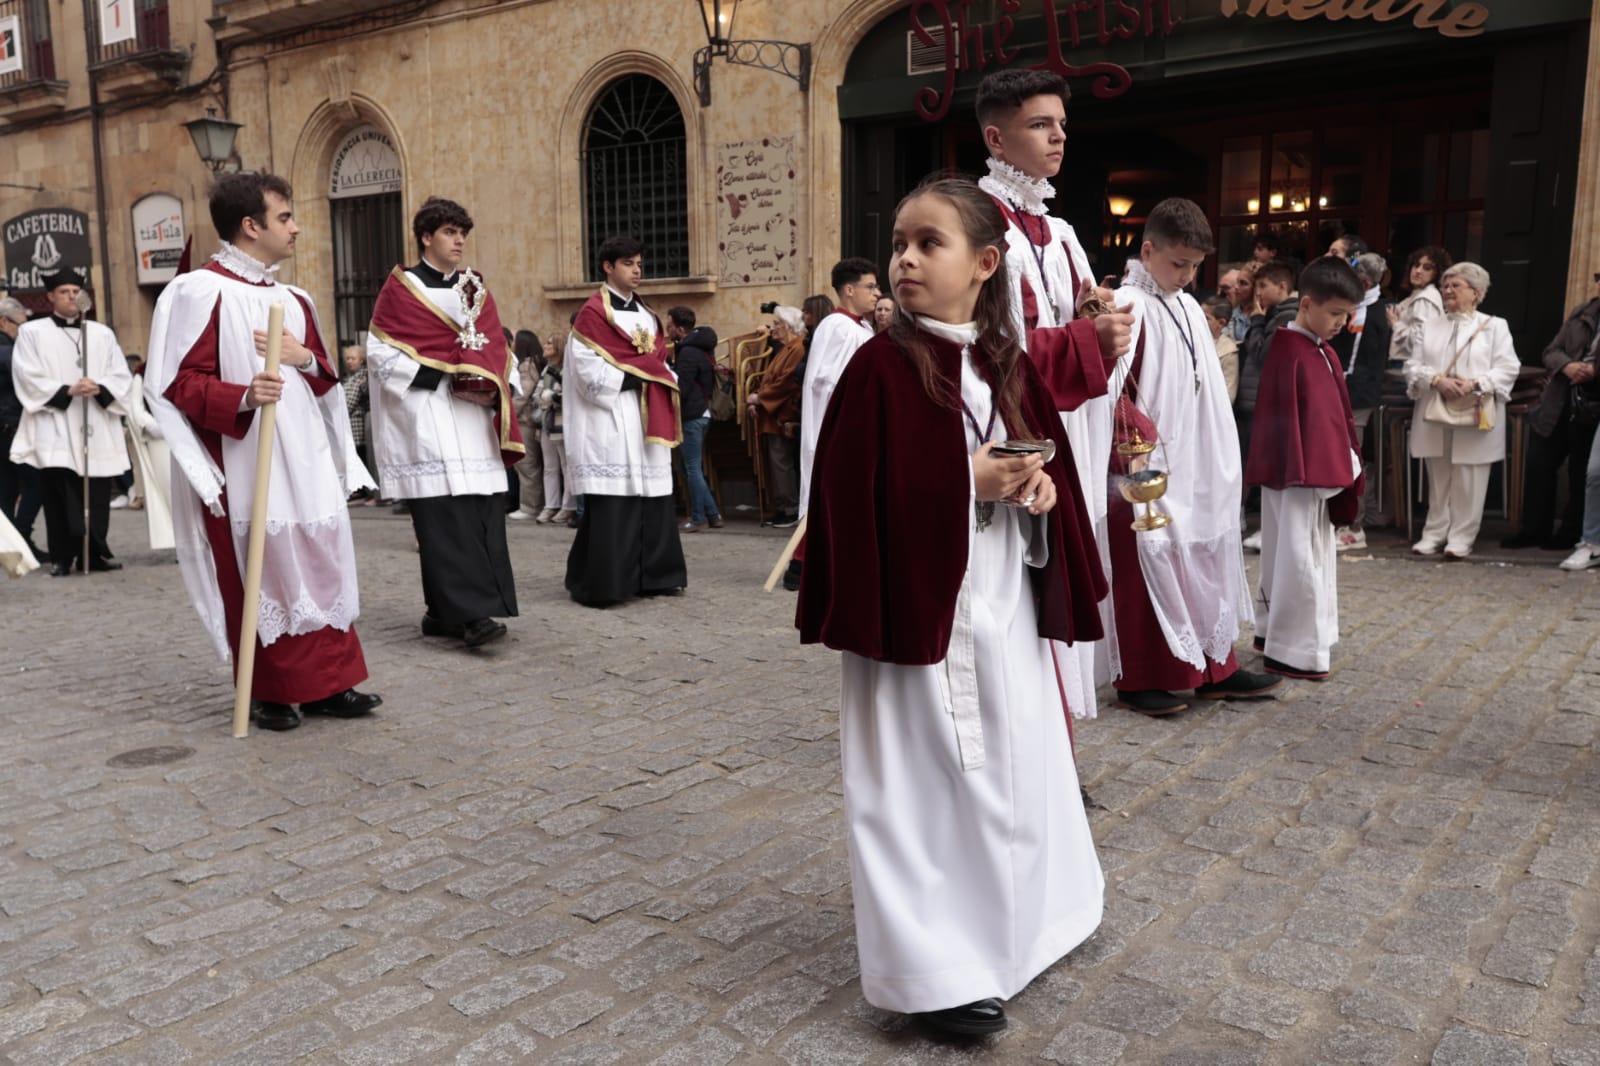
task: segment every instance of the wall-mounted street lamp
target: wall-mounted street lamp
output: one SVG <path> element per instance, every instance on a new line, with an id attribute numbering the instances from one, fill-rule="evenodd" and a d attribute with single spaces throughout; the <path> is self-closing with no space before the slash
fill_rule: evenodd
<path id="1" fill-rule="evenodd" d="M 796 80 L 802 92 L 808 91 L 811 65 L 811 45 L 769 40 L 733 40 L 732 33 L 734 20 L 740 0 L 699 0 L 708 45 L 697 51 L 694 57 L 694 83 L 702 107 L 710 106 L 711 99 L 710 75 L 713 58 L 721 56 L 729 63 L 752 66 L 782 74 Z"/>
<path id="2" fill-rule="evenodd" d="M 207 106 L 207 116 L 183 124 L 190 134 L 198 154 L 214 173 L 221 171 L 233 155 L 236 133 L 244 124 L 216 117 L 216 108 Z"/>

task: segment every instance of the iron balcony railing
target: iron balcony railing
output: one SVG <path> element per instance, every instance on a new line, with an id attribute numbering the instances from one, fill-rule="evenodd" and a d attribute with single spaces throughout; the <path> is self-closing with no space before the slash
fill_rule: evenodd
<path id="1" fill-rule="evenodd" d="M 167 51 L 172 49 L 167 0 L 96 0 L 97 23 L 94 29 L 97 43 L 95 65 L 111 62 L 117 59 L 146 53 Z M 98 43 L 108 36 L 107 27 L 118 25 L 120 18 L 132 18 L 134 36 L 108 44 Z"/>
<path id="2" fill-rule="evenodd" d="M 0 89 L 31 82 L 54 80 L 56 76 L 51 37 L 48 0 L 0 0 L 0 52 L 0 68 L 16 67 L 20 57 L 20 67 L 0 74 Z"/>

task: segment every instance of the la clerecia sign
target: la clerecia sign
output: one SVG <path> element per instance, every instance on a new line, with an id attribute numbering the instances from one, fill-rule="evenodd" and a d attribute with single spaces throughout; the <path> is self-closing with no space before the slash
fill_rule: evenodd
<path id="1" fill-rule="evenodd" d="M 1049 70 L 1068 78 L 1093 78 L 1092 94 L 1099 99 L 1117 98 L 1132 86 L 1131 73 L 1119 64 L 1104 61 L 1075 66 L 1067 54 L 1090 42 L 1103 48 L 1115 41 L 1171 35 L 1183 19 L 1173 14 L 1170 0 L 1042 0 L 1046 58 L 1031 68 Z M 1022 0 L 999 0 L 1000 16 L 990 24 L 968 18 L 974 0 L 915 0 L 909 10 L 912 33 L 924 46 L 943 48 L 942 84 L 918 89 L 914 108 L 925 122 L 939 122 L 947 115 L 955 95 L 958 73 L 1010 65 L 1021 51 L 1012 40 Z M 1296 20 L 1395 22 L 1409 17 L 1415 28 L 1435 30 L 1445 37 L 1469 37 L 1483 34 L 1490 14 L 1487 3 L 1469 2 L 1452 4 L 1453 0 L 1220 0 L 1223 17 L 1285 17 Z"/>

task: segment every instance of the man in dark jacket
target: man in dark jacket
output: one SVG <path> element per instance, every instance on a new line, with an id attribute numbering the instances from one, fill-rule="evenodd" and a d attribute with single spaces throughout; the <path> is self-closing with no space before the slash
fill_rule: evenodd
<path id="1" fill-rule="evenodd" d="M 1287 260 L 1275 259 L 1263 265 L 1257 272 L 1255 282 L 1256 307 L 1240 348 L 1238 389 L 1235 404 L 1235 413 L 1240 441 L 1241 457 L 1248 456 L 1257 395 L 1267 352 L 1276 331 L 1294 320 L 1299 310 L 1299 299 L 1296 291 L 1297 271 Z M 1244 546 L 1257 551 L 1260 547 L 1260 530 L 1245 538 Z M 1256 495 L 1257 490 L 1247 488 L 1247 500 Z"/>
<path id="2" fill-rule="evenodd" d="M 1381 297 L 1381 282 L 1388 269 L 1386 261 L 1376 253 L 1364 252 L 1354 256 L 1353 268 L 1364 289 L 1364 299 L 1347 325 L 1329 344 L 1339 358 L 1344 371 L 1357 431 L 1364 436 L 1371 418 L 1381 399 L 1383 379 L 1387 367 L 1392 331 L 1388 318 L 1389 302 Z M 1365 549 L 1365 520 L 1379 509 L 1375 480 L 1370 469 L 1371 446 L 1364 442 L 1362 455 L 1367 468 L 1366 489 L 1354 521 L 1338 533 L 1336 550 Z M 1346 235 L 1340 242 L 1360 241 L 1356 236 Z"/>
<path id="3" fill-rule="evenodd" d="M 23 407 L 15 392 L 12 377 L 12 354 L 19 326 L 31 316 L 17 300 L 8 297 L 0 300 L 0 512 L 32 546 L 31 533 L 42 503 L 37 470 L 30 465 L 13 463 L 10 459 L 11 444 L 21 420 Z M 31 548 L 40 560 L 46 557 L 37 547 Z"/>
<path id="4" fill-rule="evenodd" d="M 683 440 L 679 451 L 683 464 L 689 499 L 689 518 L 679 526 L 685 533 L 723 526 L 720 510 L 704 476 L 703 455 L 705 437 L 710 424 L 709 399 L 715 384 L 714 354 L 718 340 L 713 329 L 697 325 L 695 313 L 687 307 L 677 306 L 669 309 L 666 332 L 675 349 L 674 367 L 679 383 Z"/>
<path id="5" fill-rule="evenodd" d="M 1597 350 L 1600 346 L 1600 282 L 1593 299 L 1575 309 L 1542 355 L 1550 377 L 1532 417 L 1532 429 L 1525 461 L 1523 503 L 1518 533 L 1501 541 L 1504 548 L 1540 547 L 1549 550 L 1570 550 L 1579 542 L 1583 521 L 1586 467 L 1600 418 L 1600 383 L 1596 379 Z M 1558 472 L 1562 462 L 1567 462 L 1568 498 L 1558 529 L 1552 531 Z"/>

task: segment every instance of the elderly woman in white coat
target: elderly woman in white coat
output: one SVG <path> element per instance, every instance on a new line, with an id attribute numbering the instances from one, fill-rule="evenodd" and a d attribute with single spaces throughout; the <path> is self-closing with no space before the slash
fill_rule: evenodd
<path id="1" fill-rule="evenodd" d="M 1459 560 L 1470 554 L 1480 526 L 1492 465 L 1505 457 L 1505 406 L 1521 369 L 1506 320 L 1477 311 L 1490 285 L 1489 273 L 1476 263 L 1457 263 L 1443 274 L 1440 291 L 1446 316 L 1427 323 L 1404 368 L 1408 393 L 1416 403 L 1410 434 L 1410 455 L 1424 460 L 1429 491 L 1429 510 L 1421 538 L 1413 547 L 1414 554 L 1433 555 L 1443 550 L 1446 560 Z M 1490 413 L 1491 428 L 1448 426 L 1428 419 L 1424 414 L 1435 392 L 1446 401 L 1476 398 Z"/>

